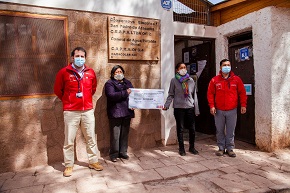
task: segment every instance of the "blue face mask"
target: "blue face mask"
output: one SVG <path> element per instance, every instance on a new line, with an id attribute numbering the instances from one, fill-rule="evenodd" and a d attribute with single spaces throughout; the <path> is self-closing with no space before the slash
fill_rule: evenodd
<path id="1" fill-rule="evenodd" d="M 79 57 L 75 57 L 74 60 L 74 64 L 78 67 L 82 67 L 85 63 L 85 58 Z"/>
<path id="2" fill-rule="evenodd" d="M 231 70 L 231 66 L 223 66 L 222 68 L 222 72 L 226 74 L 228 74 Z"/>

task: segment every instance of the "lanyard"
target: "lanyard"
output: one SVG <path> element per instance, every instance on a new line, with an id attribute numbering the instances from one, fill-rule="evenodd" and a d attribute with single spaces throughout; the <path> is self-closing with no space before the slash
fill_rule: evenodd
<path id="1" fill-rule="evenodd" d="M 84 73 L 83 76 L 80 77 L 82 78 L 78 78 L 75 72 L 73 72 L 74 75 L 78 83 L 78 93 L 80 93 L 80 81 L 83 79 Z"/>

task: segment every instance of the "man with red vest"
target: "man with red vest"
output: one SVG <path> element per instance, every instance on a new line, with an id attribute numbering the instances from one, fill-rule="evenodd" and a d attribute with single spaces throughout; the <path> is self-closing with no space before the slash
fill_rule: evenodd
<path id="1" fill-rule="evenodd" d="M 95 134 L 95 120 L 93 106 L 93 101 L 92 97 L 96 90 L 97 84 L 96 76 L 94 70 L 85 65 L 86 53 L 85 49 L 81 47 L 77 47 L 71 52 L 72 62 L 67 66 L 63 68 L 57 73 L 54 88 L 54 92 L 63 103 L 63 108 L 65 131 L 65 139 L 63 148 L 65 169 L 63 174 L 66 178 L 72 175 L 74 160 L 74 142 L 78 128 L 80 127 L 86 141 L 86 146 L 89 162 L 89 168 L 99 171 L 104 169 L 98 161 L 97 151 L 98 151 Z"/>
<path id="2" fill-rule="evenodd" d="M 217 156 L 223 156 L 225 152 L 231 157 L 237 157 L 233 150 L 234 148 L 234 140 L 235 130 L 237 118 L 237 113 L 238 99 L 240 99 L 241 109 L 241 114 L 246 113 L 247 98 L 245 89 L 242 80 L 231 71 L 231 65 L 229 59 L 223 59 L 220 63 L 220 70 L 219 75 L 212 78 L 209 84 L 208 88 L 207 97 L 210 109 L 210 114 L 214 115 L 216 130 L 217 145 L 219 149 L 216 153 Z"/>

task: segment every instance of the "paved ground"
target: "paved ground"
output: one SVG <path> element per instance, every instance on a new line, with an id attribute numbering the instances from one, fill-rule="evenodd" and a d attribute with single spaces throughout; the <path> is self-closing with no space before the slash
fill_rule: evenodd
<path id="1" fill-rule="evenodd" d="M 104 166 L 104 170 L 100 172 L 92 170 L 87 167 L 87 163 L 77 162 L 74 168 L 73 176 L 67 178 L 62 176 L 62 172 L 64 168 L 60 163 L 50 166 L 43 166 L 22 171 L 16 172 L 12 172 L 0 174 L 0 192 L 5 193 L 124 193 L 141 193 L 145 192 L 160 193 L 190 193 L 188 192 L 204 193 L 242 192 L 249 193 L 272 192 L 290 193 L 290 149 L 279 150 L 273 153 L 262 152 L 251 145 L 236 140 L 236 148 L 237 158 L 231 158 L 226 155 L 222 157 L 214 156 L 217 149 L 214 136 L 198 134 L 196 145 L 200 153 L 199 155 L 194 155 L 187 153 L 187 156 L 180 156 L 177 152 L 177 146 L 160 147 L 151 149 L 146 149 L 130 153 L 130 160 L 119 160 L 114 164 L 106 158 L 101 160 Z"/>

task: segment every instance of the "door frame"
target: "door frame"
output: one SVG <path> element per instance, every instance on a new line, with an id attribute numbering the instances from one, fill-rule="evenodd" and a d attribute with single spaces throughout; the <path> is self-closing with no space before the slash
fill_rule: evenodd
<path id="1" fill-rule="evenodd" d="M 175 35 L 174 38 L 175 46 L 174 50 L 176 51 L 176 42 L 180 41 L 184 41 L 184 47 L 176 53 L 174 54 L 182 54 L 182 49 L 191 47 L 193 47 L 189 45 L 188 41 L 197 41 L 204 42 L 195 46 L 210 42 L 211 47 L 210 48 L 210 58 L 208 62 L 206 63 L 210 65 L 210 75 L 208 83 L 211 79 L 212 77 L 216 76 L 216 64 L 215 43 L 215 39 L 211 38 L 196 37 L 186 36 L 179 36 Z M 214 118 L 210 113 L 206 94 L 203 96 L 199 96 L 199 101 L 201 97 L 205 100 L 206 100 L 206 107 L 202 107 L 203 109 L 205 108 L 208 110 L 205 110 L 204 115 L 206 112 L 206 120 L 204 123 L 202 116 L 197 116 L 196 119 L 196 123 L 197 127 L 200 124 L 204 124 L 204 128 L 202 125 L 201 128 L 203 129 L 196 128 L 196 131 L 203 133 L 215 135 L 216 131 L 214 122 Z M 206 86 L 206 90 L 207 90 L 208 84 Z M 182 60 L 183 56 L 181 56 Z"/>
<path id="2" fill-rule="evenodd" d="M 256 139 L 255 132 L 256 128 L 255 127 L 255 72 L 254 59 L 252 53 L 251 54 L 250 60 L 245 60 L 245 62 L 241 61 L 237 61 L 233 53 L 234 47 L 245 47 L 249 46 L 253 48 L 252 31 L 246 31 L 248 32 L 241 33 L 231 37 L 229 37 L 228 52 L 229 58 L 232 64 L 233 69 L 239 65 L 244 65 L 242 68 L 246 68 L 245 65 L 250 65 L 252 66 L 248 66 L 249 71 L 245 73 L 236 73 L 236 75 L 240 75 L 245 76 L 241 78 L 244 84 L 251 84 L 251 95 L 246 95 L 248 96 L 247 103 L 247 111 L 245 115 L 241 115 L 240 110 L 240 105 L 238 106 L 237 121 L 235 136 L 236 139 L 243 141 L 248 143 L 255 144 L 255 137 Z M 246 77 L 245 74 L 250 75 Z M 251 72 L 253 74 L 247 74 Z"/>

